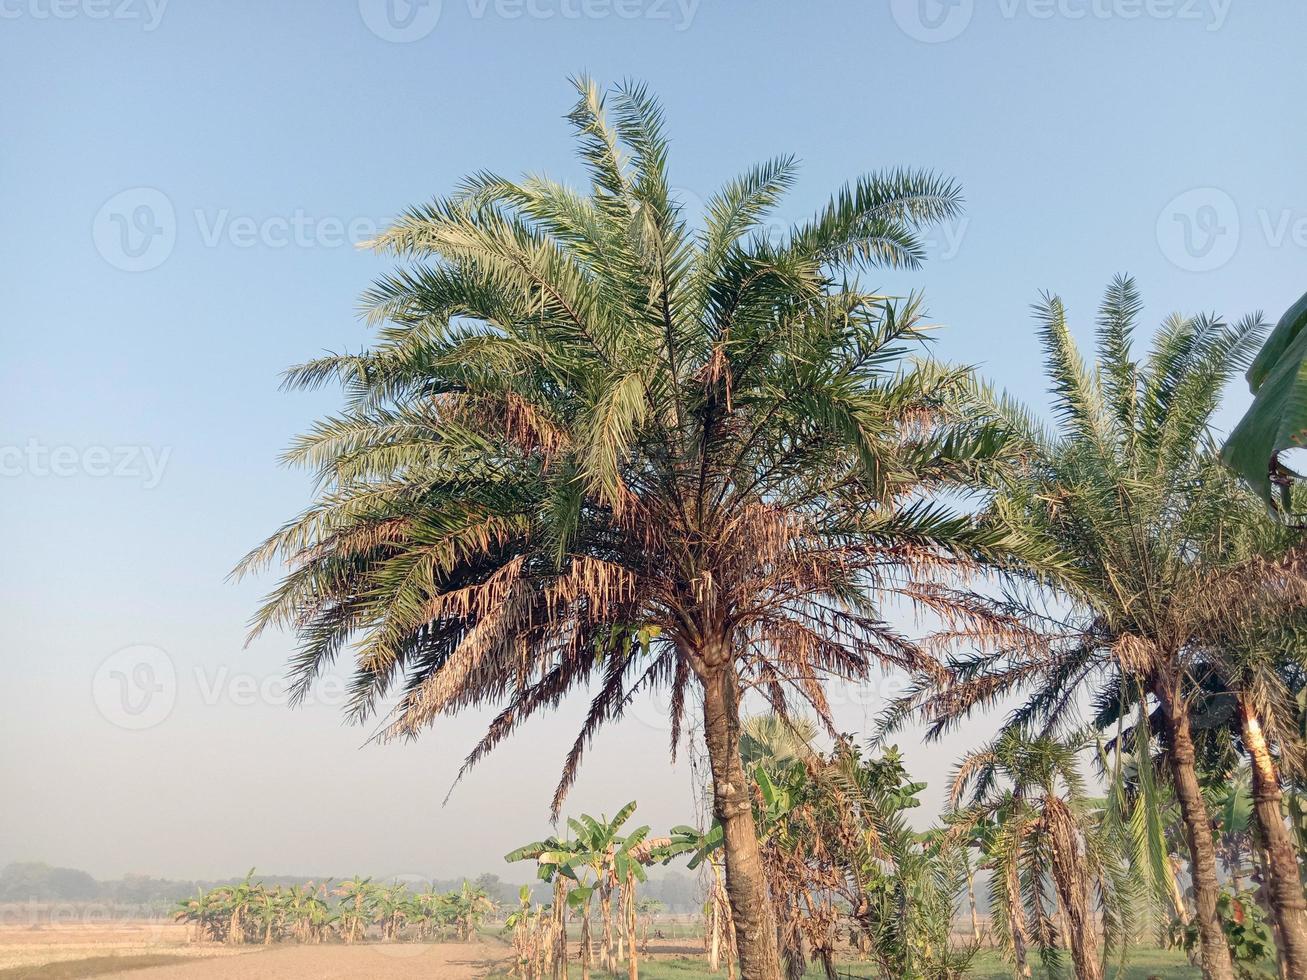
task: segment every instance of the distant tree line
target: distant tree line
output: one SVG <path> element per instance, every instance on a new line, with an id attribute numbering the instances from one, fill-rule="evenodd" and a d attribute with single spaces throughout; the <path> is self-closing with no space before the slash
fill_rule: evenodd
<path id="1" fill-rule="evenodd" d="M 241 879 L 237 877 L 217 880 L 177 880 L 133 874 L 110 880 L 98 880 L 84 870 L 54 866 L 41 862 L 12 862 L 0 870 L 0 903 L 55 902 L 98 902 L 110 905 L 165 910 L 179 900 L 197 892 L 238 884 Z M 673 873 L 650 881 L 646 889 L 650 897 L 661 901 L 669 910 L 683 912 L 697 908 L 698 899 L 695 883 L 689 876 Z M 485 873 L 470 880 L 497 904 L 517 903 L 519 885 L 502 881 L 498 875 Z M 261 879 L 269 886 L 301 886 L 327 877 L 274 876 Z M 434 890 L 445 892 L 459 889 L 464 878 L 431 881 Z M 550 886 L 541 884 L 542 893 L 547 894 Z"/>

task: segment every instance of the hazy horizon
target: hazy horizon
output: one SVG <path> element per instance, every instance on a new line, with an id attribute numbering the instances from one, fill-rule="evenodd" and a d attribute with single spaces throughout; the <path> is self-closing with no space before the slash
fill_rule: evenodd
<path id="1" fill-rule="evenodd" d="M 364 745 L 371 729 L 345 727 L 332 689 L 292 712 L 277 687 L 294 640 L 273 633 L 244 648 L 247 621 L 276 577 L 227 581 L 242 554 L 310 502 L 311 476 L 277 464 L 291 438 L 340 404 L 338 392 L 281 393 L 279 372 L 324 350 L 358 349 L 370 339 L 356 316 L 359 295 L 392 264 L 351 245 L 478 169 L 580 179 L 564 114 L 574 98 L 567 75 L 644 79 L 665 103 L 675 183 L 691 214 L 720 183 L 773 154 L 797 153 L 804 168 L 779 220 L 803 217 L 859 173 L 901 165 L 931 168 L 960 179 L 967 201 L 966 220 L 937 231 L 924 269 L 865 276 L 888 291 L 924 290 L 941 358 L 969 364 L 1042 412 L 1046 399 L 1029 307 L 1046 288 L 1064 295 L 1078 338 L 1087 343 L 1102 290 L 1119 271 L 1138 277 L 1149 330 L 1171 311 L 1280 314 L 1302 291 L 1307 244 L 1306 135 L 1288 112 L 1302 79 L 1296 60 L 1265 57 L 1307 26 L 1307 5 L 1036 0 L 732 5 L 716 0 L 454 0 L 195 4 L 74 0 L 56 16 L 46 0 L 21 0 L 0 10 L 0 79 L 6 86 L 0 178 L 6 303 L 0 479 L 4 533 L 0 777 L 0 861 L 43 861 L 109 879 L 131 872 L 181 879 L 232 877 L 253 866 L 268 874 L 496 875 L 515 880 L 505 852 L 549 832 L 548 801 L 580 721 L 578 696 L 495 751 L 441 804 L 486 715 L 447 720 L 415 744 Z M 692 765 L 667 763 L 667 728 L 657 704 L 645 704 L 595 741 L 565 811 L 610 812 L 637 798 L 636 823 L 664 829 L 697 818 Z M 987 738 L 993 726 L 978 722 L 932 747 L 906 732 L 898 740 L 932 807 L 958 752 Z M 876 684 L 869 693 L 837 691 L 839 727 L 865 732 L 888 692 Z M 1221 416 L 1227 423 L 1248 400 L 1237 386 Z"/>

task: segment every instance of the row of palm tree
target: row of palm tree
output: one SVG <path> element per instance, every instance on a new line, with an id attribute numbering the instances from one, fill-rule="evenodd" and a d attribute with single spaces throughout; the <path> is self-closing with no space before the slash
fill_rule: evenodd
<path id="1" fill-rule="evenodd" d="M 816 728 L 811 722 L 770 715 L 746 719 L 742 744 L 769 885 L 778 913 L 779 944 L 787 975 L 799 978 L 814 959 L 833 980 L 844 935 L 853 945 L 844 951 L 871 960 L 884 976 L 961 977 L 986 937 L 1007 953 L 1018 976 L 1031 977 L 1036 965 L 1056 975 L 1069 965 L 1076 978 L 1095 980 L 1127 959 L 1132 948 L 1168 936 L 1172 943 L 1194 952 L 1201 940 L 1168 862 L 1164 883 L 1149 877 L 1145 828 L 1150 818 L 1159 822 L 1164 857 L 1172 861 L 1181 822 L 1172 794 L 1148 783 L 1157 761 L 1124 756 L 1129 770 L 1112 773 L 1121 749 L 1104 745 L 1087 731 L 1060 740 L 1009 729 L 961 758 L 949 786 L 942 823 L 920 832 L 905 820 L 926 784 L 912 781 L 892 745 L 868 757 L 847 736 L 836 740 L 829 753 L 815 748 Z M 1262 919 L 1274 917 L 1264 844 L 1253 831 L 1247 772 L 1229 774 L 1203 766 L 1204 800 L 1217 818 L 1214 828 L 1228 880 L 1218 899 L 1224 930 L 1240 975 L 1255 978 L 1273 947 Z M 678 827 L 671 837 L 685 846 L 662 848 L 663 861 L 690 851 L 692 869 L 721 846 L 720 826 L 704 834 Z M 988 938 L 978 922 L 974 872 L 987 873 L 993 918 Z M 1108 796 L 1092 795 L 1082 769 L 1095 758 Z M 971 905 L 971 941 L 960 941 L 953 919 L 966 901 Z M 1297 860 L 1307 858 L 1307 841 L 1299 841 Z M 711 904 L 705 911 L 705 932 L 711 935 Z M 714 874 L 705 884 L 711 897 Z M 1260 887 L 1245 891 L 1247 879 Z"/>
<path id="2" fill-rule="evenodd" d="M 382 883 L 356 876 L 333 885 L 331 881 L 270 887 L 255 879 L 253 868 L 242 881 L 205 890 L 179 902 L 174 919 L 189 925 L 191 941 L 231 944 L 294 942 L 308 945 L 337 940 L 349 944 L 372 939 L 389 942 L 407 940 L 428 941 L 438 937 L 455 937 L 462 942 L 470 941 L 484 921 L 497 910 L 494 902 L 484 890 L 465 881 L 460 889 L 440 893 L 431 887 L 413 892 L 405 882 Z"/>
<path id="3" fill-rule="evenodd" d="M 817 750 L 814 725 L 769 714 L 745 720 L 742 746 L 768 887 L 778 915 L 778 945 L 787 976 L 800 978 L 813 960 L 834 980 L 843 936 L 885 976 L 961 977 L 981 943 L 972 877 L 977 868 L 990 872 L 999 943 L 1012 954 L 1019 973 L 1030 976 L 1030 955 L 1037 951 L 1044 965 L 1057 970 L 1068 953 L 1078 977 L 1102 977 L 1100 960 L 1109 949 L 1125 950 L 1136 936 L 1141 877 L 1133 870 L 1127 836 L 1102 801 L 1087 798 L 1076 745 L 1006 735 L 963 760 L 950 790 L 951 806 L 944 823 L 923 833 L 907 820 L 926 784 L 912 781 L 894 747 L 867 756 L 848 738 L 840 738 L 828 753 Z M 704 832 L 682 825 L 662 837 L 649 837 L 649 827 L 619 833 L 636 808 L 632 802 L 611 821 L 588 816 L 568 821 L 569 834 L 518 847 L 507 860 L 535 859 L 541 878 L 554 886 L 553 904 L 532 906 L 528 888 L 509 924 L 522 978 L 568 975 L 568 921 L 579 931 L 578 959 L 584 980 L 591 975 L 593 927 L 603 928 L 599 969 L 616 974 L 624 956 L 619 945 L 614 956 L 611 905 L 602 903 L 595 924 L 591 897 L 617 888 L 631 956 L 626 963 L 632 980 L 639 974 L 634 922 L 628 912 L 637 901 L 634 867 L 688 858 L 690 869 L 705 868 L 704 933 L 714 974 L 723 964 L 734 977 L 734 920 L 724 893 L 721 861 L 724 836 L 719 822 Z M 972 903 L 973 937 L 968 943 L 957 939 L 953 914 L 966 895 Z"/>
<path id="4" fill-rule="evenodd" d="M 1141 358 L 1132 349 L 1141 300 L 1130 279 L 1115 281 L 1099 313 L 1097 358 L 1086 365 L 1056 296 L 1037 307 L 1055 405 L 1050 429 L 963 369 L 924 356 L 928 330 L 919 297 L 889 298 L 859 279 L 874 267 L 917 268 L 928 226 L 961 213 L 958 185 L 931 172 L 894 170 L 861 176 L 781 236 L 762 231 L 797 172 L 786 156 L 746 170 L 690 216 L 672 194 L 663 111 L 642 85 L 626 83 L 607 92 L 583 78 L 570 116 L 590 186 L 583 192 L 546 178 L 474 174 L 453 194 L 409 210 L 373 244 L 401 264 L 364 296 L 379 341 L 362 353 L 323 356 L 288 372 L 291 387 L 341 383 L 347 404 L 295 443 L 286 460 L 317 470 L 318 498 L 241 562 L 241 573 L 284 559 L 290 570 L 255 617 L 255 630 L 286 625 L 302 640 L 292 665 L 301 697 L 346 646 L 356 662 L 349 715 L 359 721 L 394 703 L 380 738 L 412 737 L 442 717 L 478 707 L 497 711 L 464 772 L 535 716 L 583 689 L 591 699 L 552 802 L 557 817 L 590 742 L 644 691 L 669 687 L 674 753 L 690 709 L 699 709 L 739 966 L 745 980 L 778 980 L 782 939 L 753 789 L 741 757 L 743 698 L 755 690 L 782 716 L 803 708 L 832 726 L 823 682 L 860 683 L 884 667 L 908 671 L 915 684 L 885 725 L 923 718 L 935 736 L 978 711 L 1016 702 L 1006 727 L 1055 742 L 1079 726 L 1082 706 L 1105 737 L 1158 754 L 1181 818 L 1203 975 L 1232 978 L 1212 828 L 1198 762 L 1223 739 L 1251 764 L 1258 836 L 1263 839 L 1279 953 L 1289 976 L 1307 976 L 1307 912 L 1280 786 L 1303 773 L 1296 700 L 1303 687 L 1299 626 L 1307 585 L 1296 531 L 1269 517 L 1261 500 L 1221 464 L 1210 426 L 1228 379 L 1251 361 L 1265 332 L 1260 318 L 1172 317 Z M 1065 834 L 1074 815 L 1051 811 L 1026 823 L 1063 877 L 1075 878 Z M 943 624 L 929 643 L 889 625 L 904 605 Z M 1063 915 L 1087 918 L 1094 894 L 1071 883 Z M 1008 889 L 1014 921 L 1023 887 Z"/>
<path id="5" fill-rule="evenodd" d="M 898 710 L 925 718 L 936 735 L 981 709 L 1016 699 L 1008 725 L 1046 735 L 1076 724 L 1081 704 L 1089 704 L 1092 724 L 1122 740 L 1137 728 L 1143 751 L 1158 750 L 1184 828 L 1204 976 L 1231 977 L 1234 971 L 1218 908 L 1220 897 L 1212 814 L 1203 795 L 1201 762 L 1223 745 L 1248 759 L 1256 786 L 1258 826 L 1268 857 L 1269 888 L 1286 974 L 1307 976 L 1307 919 L 1299 868 L 1283 813 L 1282 769 L 1301 774 L 1301 625 L 1306 582 L 1297 530 L 1274 519 L 1251 491 L 1224 469 L 1209 429 L 1228 379 L 1252 360 L 1265 329 L 1258 317 L 1230 325 L 1209 317 L 1169 319 L 1156 334 L 1148 358 L 1135 361 L 1131 341 L 1142 301 L 1130 279 L 1115 281 L 1099 312 L 1097 362 L 1086 366 L 1072 338 L 1060 300 L 1048 297 L 1038 310 L 1059 427 L 1052 433 L 1011 413 L 1031 456 L 1018 477 L 1004 481 L 986 515 L 1047 543 L 1061 556 L 1059 568 L 1024 569 L 1009 578 L 1001 608 L 1029 635 L 972 641 L 970 650 L 943 663 L 943 674 L 923 674 Z"/>

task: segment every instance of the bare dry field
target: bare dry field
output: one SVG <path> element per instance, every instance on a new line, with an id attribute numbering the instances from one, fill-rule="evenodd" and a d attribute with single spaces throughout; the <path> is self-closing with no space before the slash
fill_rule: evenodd
<path id="1" fill-rule="evenodd" d="M 499 943 L 443 944 L 384 944 L 252 947 L 237 948 L 187 944 L 186 928 L 161 920 L 137 920 L 87 924 L 0 924 L 0 980 L 74 980 L 81 977 L 152 978 L 159 980 L 216 980 L 262 976 L 293 978 L 381 978 L 399 980 L 436 977 L 454 980 L 479 980 L 503 960 L 508 950 Z"/>
<path id="2" fill-rule="evenodd" d="M 17 976 L 16 970 L 93 958 L 127 958 L 163 954 L 180 957 L 184 956 L 211 955 L 210 951 L 186 946 L 186 929 L 165 920 L 113 920 L 101 922 L 74 921 L 62 922 L 55 916 L 44 915 L 36 922 L 24 921 L 17 915 L 0 924 L 0 977 Z"/>

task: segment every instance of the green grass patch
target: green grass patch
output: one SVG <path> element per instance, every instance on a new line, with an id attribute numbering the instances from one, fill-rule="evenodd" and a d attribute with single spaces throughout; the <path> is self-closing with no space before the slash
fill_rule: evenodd
<path id="1" fill-rule="evenodd" d="M 1118 973 L 1115 964 L 1109 964 L 1106 976 L 1111 980 L 1145 980 L 1155 977 L 1159 980 L 1197 980 L 1201 975 L 1200 971 L 1190 965 L 1182 952 L 1168 950 L 1138 949 L 1133 952 L 1124 970 Z M 643 958 L 640 963 L 641 980 L 724 980 L 727 975 L 724 968 L 716 974 L 709 971 L 705 960 L 700 957 L 677 957 L 664 956 L 653 959 Z M 974 980 L 1010 980 L 1012 973 L 996 952 L 985 951 L 976 957 L 968 977 Z M 843 976 L 872 979 L 878 977 L 873 966 L 866 962 L 850 961 L 840 963 L 838 969 Z M 805 975 L 805 980 L 824 980 L 824 973 L 814 964 Z M 1040 979 L 1046 975 L 1036 968 L 1035 976 Z M 602 971 L 595 971 L 594 977 L 603 977 Z M 569 973 L 579 969 L 571 963 Z M 496 977 L 508 975 L 496 973 Z"/>
<path id="2" fill-rule="evenodd" d="M 1109 980 L 1146 980 L 1151 977 L 1156 977 L 1160 980 L 1196 980 L 1201 977 L 1201 971 L 1190 965 L 1183 951 L 1139 948 L 1132 951 L 1123 970 L 1119 971 L 1117 962 L 1108 963 L 1105 975 Z M 1013 975 L 1011 970 L 996 952 L 986 950 L 977 956 L 968 975 L 975 980 L 1009 980 Z M 854 975 L 869 976 L 871 972 L 841 967 Z M 1037 968 L 1033 971 L 1036 977 L 1044 977 L 1044 973 Z M 1064 976 L 1070 976 L 1069 961 Z"/>

